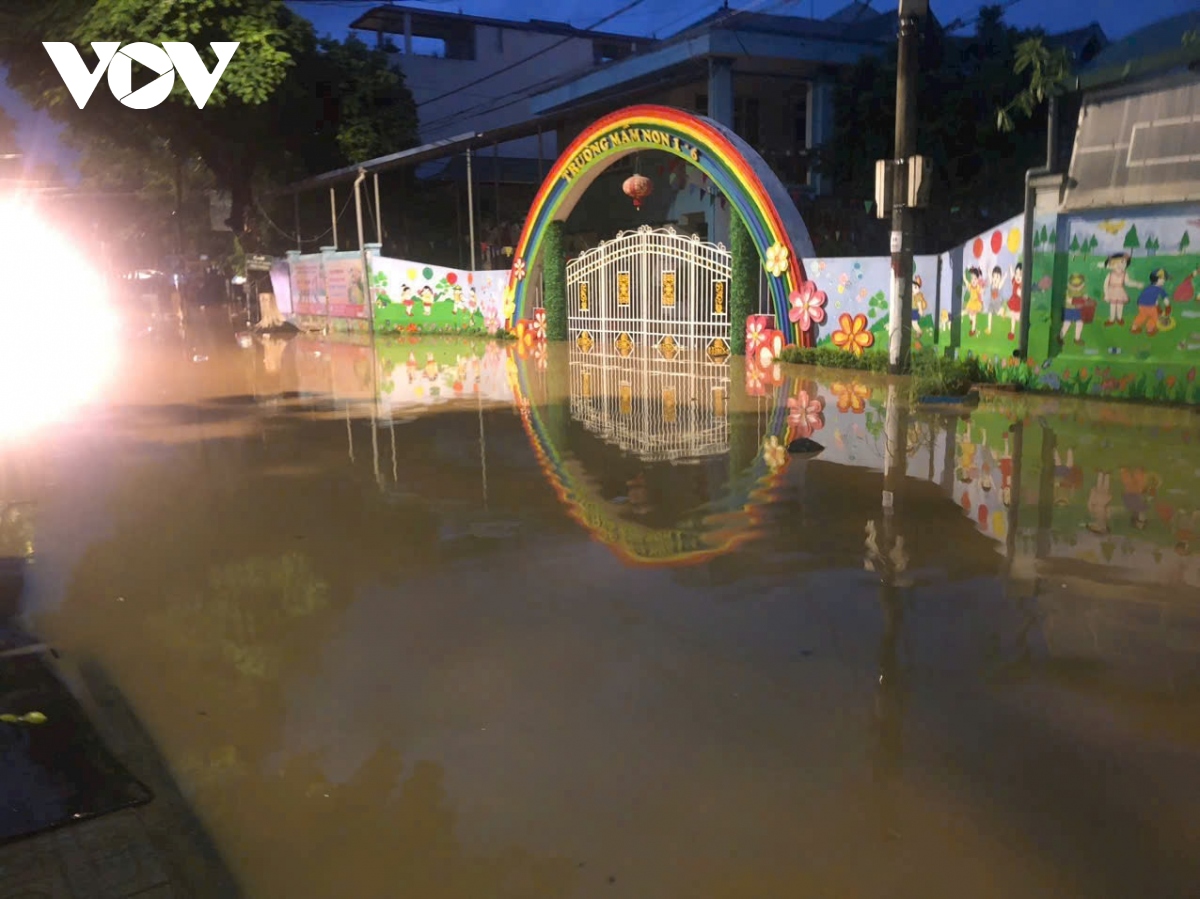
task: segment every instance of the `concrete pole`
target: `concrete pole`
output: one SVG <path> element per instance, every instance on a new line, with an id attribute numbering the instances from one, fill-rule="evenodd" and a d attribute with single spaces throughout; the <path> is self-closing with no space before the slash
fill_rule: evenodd
<path id="1" fill-rule="evenodd" d="M 366 247 L 365 240 L 362 204 L 361 186 L 366 177 L 366 171 L 361 169 L 354 183 L 354 196 L 356 209 L 357 227 L 360 254 L 362 263 L 362 272 L 364 292 L 364 301 L 368 307 L 371 334 L 374 334 L 374 305 L 369 257 Z"/>
<path id="2" fill-rule="evenodd" d="M 468 147 L 466 154 L 467 188 L 468 220 L 471 271 L 476 271 L 475 225 L 474 214 L 473 189 L 472 152 Z"/>
<path id="3" fill-rule="evenodd" d="M 928 10 L 928 0 L 900 0 L 895 136 L 892 228 L 890 248 L 892 259 L 892 291 L 889 313 L 889 371 L 893 374 L 903 374 L 908 368 L 911 343 L 911 315 L 913 259 L 913 210 L 908 207 L 909 179 L 908 161 L 916 152 L 916 99 L 919 37 L 923 20 Z"/>
<path id="4" fill-rule="evenodd" d="M 296 234 L 296 247 L 298 252 L 303 252 L 301 237 L 300 217 L 299 192 L 293 194 L 294 206 L 294 218 Z"/>
<path id="5" fill-rule="evenodd" d="M 376 240 L 381 246 L 381 254 L 383 241 L 382 234 L 382 220 L 379 176 L 376 172 L 373 176 L 374 185 L 375 213 L 375 219 Z"/>
<path id="6" fill-rule="evenodd" d="M 336 199 L 336 187 L 330 186 L 330 201 L 332 229 L 332 244 L 335 250 L 338 248 L 337 214 Z"/>

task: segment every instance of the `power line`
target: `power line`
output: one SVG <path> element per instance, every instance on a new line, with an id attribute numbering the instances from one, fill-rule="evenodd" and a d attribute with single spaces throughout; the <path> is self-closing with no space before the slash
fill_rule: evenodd
<path id="1" fill-rule="evenodd" d="M 572 35 L 562 39 L 495 71 L 417 104 L 418 107 L 443 99 L 456 93 L 460 90 L 475 86 L 499 75 L 512 70 L 563 45 L 572 40 L 576 39 L 577 35 Z M 591 31 L 640 5 L 645 0 L 634 0 L 614 12 L 604 17 L 584 30 Z"/>
<path id="2" fill-rule="evenodd" d="M 536 85 L 516 95 L 509 95 L 505 102 L 495 105 L 481 104 L 441 116 L 429 122 L 422 123 L 421 127 L 426 130 L 438 128 L 468 115 L 482 115 L 502 110 L 522 102 L 543 89 L 543 85 Z M 707 24 L 715 25 L 733 18 L 742 13 L 753 12 L 764 6 L 770 9 L 780 5 L 780 0 L 757 0 L 745 9 L 727 8 L 726 13 Z M 652 52 L 656 48 L 651 47 L 644 52 Z M 456 91 L 452 91 L 441 96 L 448 96 Z M 421 105 L 433 101 L 423 101 Z M 784 4 L 789 0 L 783 0 Z M 673 22 L 680 20 L 676 18 Z"/>

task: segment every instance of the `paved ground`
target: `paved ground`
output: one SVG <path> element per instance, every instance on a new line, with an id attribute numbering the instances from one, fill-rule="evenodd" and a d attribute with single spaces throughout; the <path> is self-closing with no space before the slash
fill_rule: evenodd
<path id="1" fill-rule="evenodd" d="M 118 693 L 96 668 L 75 666 L 66 659 L 60 672 L 91 714 L 99 732 L 119 760 L 152 790 L 156 798 L 141 808 L 127 810 L 0 847 L 0 899 L 233 899 L 241 895 L 199 824 L 175 786 L 149 738 Z"/>

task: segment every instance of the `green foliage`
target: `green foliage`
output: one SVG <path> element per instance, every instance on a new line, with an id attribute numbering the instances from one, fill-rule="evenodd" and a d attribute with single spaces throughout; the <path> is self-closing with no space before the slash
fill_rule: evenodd
<path id="1" fill-rule="evenodd" d="M 860 356 L 836 347 L 826 346 L 819 346 L 810 348 L 792 347 L 785 348 L 779 358 L 785 363 L 823 367 L 885 373 L 888 369 L 888 355 L 886 351 L 878 350 L 868 350 Z"/>
<path id="2" fill-rule="evenodd" d="M 948 37 L 929 24 L 922 46 L 918 93 L 922 100 L 916 151 L 932 159 L 935 184 L 929 207 L 923 214 L 929 234 L 948 244 L 967 237 L 1020 210 L 1024 170 L 1040 164 L 1044 160 L 1045 128 L 1031 127 L 1008 131 L 998 128 L 995 111 L 1027 86 L 1021 74 L 1014 72 L 1017 44 L 1034 34 L 1005 26 L 996 7 L 981 12 L 975 34 L 966 40 Z M 837 194 L 866 199 L 874 195 L 875 161 L 893 156 L 896 59 L 894 44 L 886 55 L 863 57 L 838 85 L 835 105 L 835 134 L 828 151 L 818 159 L 818 168 L 835 182 Z"/>
<path id="3" fill-rule="evenodd" d="M 1185 253 L 1190 246 L 1191 243 L 1189 234 L 1186 230 L 1180 239 L 1179 248 L 1180 255 L 1181 254 Z"/>
<path id="4" fill-rule="evenodd" d="M 962 359 L 943 356 L 931 351 L 914 354 L 911 359 L 910 397 L 914 400 L 929 396 L 966 396 L 976 384 L 995 381 L 992 371 L 984 366 L 974 356 Z"/>
<path id="5" fill-rule="evenodd" d="M 6 0 L 0 19 L 6 38 L 0 42 L 0 63 L 6 67 L 8 83 L 36 108 L 46 110 L 68 126 L 71 142 L 96 161 L 87 166 L 99 180 L 112 161 L 133 190 L 175 196 L 177 180 L 187 189 L 191 168 L 199 167 L 213 187 L 229 192 L 233 203 L 229 226 L 238 234 L 252 227 L 256 196 L 269 181 L 289 180 L 411 145 L 416 139 L 416 109 L 400 75 L 387 69 L 385 55 L 355 39 L 318 41 L 311 25 L 279 0 L 66 0 L 48 5 L 36 0 Z M 87 65 L 95 65 L 90 40 L 181 41 L 193 42 L 211 68 L 215 60 L 207 44 L 223 39 L 241 43 L 203 110 L 197 109 L 180 78 L 167 102 L 150 113 L 123 107 L 101 83 L 83 111 L 75 105 L 40 43 L 46 40 L 70 41 L 80 47 Z M 177 213 L 174 202 L 161 201 L 152 207 L 162 216 Z M 263 237 L 256 235 L 254 249 L 263 249 Z M 200 219 L 199 204 L 187 210 Z M 163 221 L 157 231 L 171 231 Z"/>
<path id="6" fill-rule="evenodd" d="M 1139 238 L 1135 224 L 1131 226 L 1125 238 L 1123 246 L 1127 249 L 1134 250 L 1138 249 L 1140 246 Z"/>
<path id="7" fill-rule="evenodd" d="M 566 263 L 564 231 L 565 222 L 555 221 L 548 226 L 543 242 L 542 257 L 544 302 L 546 313 L 546 330 L 548 340 L 567 340 Z"/>
<path id="8" fill-rule="evenodd" d="M 733 355 L 743 355 L 745 351 L 745 337 L 747 317 L 757 303 L 760 259 L 757 249 L 745 224 L 738 213 L 732 213 L 730 219 L 731 268 L 730 305 L 731 350 Z"/>
<path id="9" fill-rule="evenodd" d="M 1052 50 L 1046 47 L 1042 36 L 1035 36 L 1022 41 L 1016 46 L 1013 67 L 1014 74 L 1027 76 L 1027 85 L 1006 105 L 997 111 L 997 129 L 1008 133 L 1014 130 L 1013 113 L 1018 112 L 1025 117 L 1031 117 L 1039 106 L 1049 98 L 1062 93 L 1070 74 L 1070 57 L 1068 51 L 1061 47 Z"/>

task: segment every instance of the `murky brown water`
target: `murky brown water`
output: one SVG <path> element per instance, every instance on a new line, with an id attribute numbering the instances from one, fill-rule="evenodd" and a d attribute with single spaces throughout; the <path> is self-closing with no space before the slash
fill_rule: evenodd
<path id="1" fill-rule="evenodd" d="M 0 553 L 35 552 L 26 609 L 35 628 L 72 657 L 97 659 L 140 714 L 244 889 L 252 897 L 1112 897 L 1193 895 L 1200 872 L 1200 431 L 1191 413 L 1036 399 L 989 399 L 968 419 L 900 415 L 884 380 L 837 372 L 733 370 L 701 360 L 658 361 L 440 339 L 361 344 L 306 336 L 239 347 L 231 334 L 201 329 L 185 338 L 131 343 L 101 402 L 36 435 L 10 435 L 0 454 L 0 498 L 7 499 Z M 787 460 L 775 447 L 800 434 L 826 445 L 818 458 Z"/>

